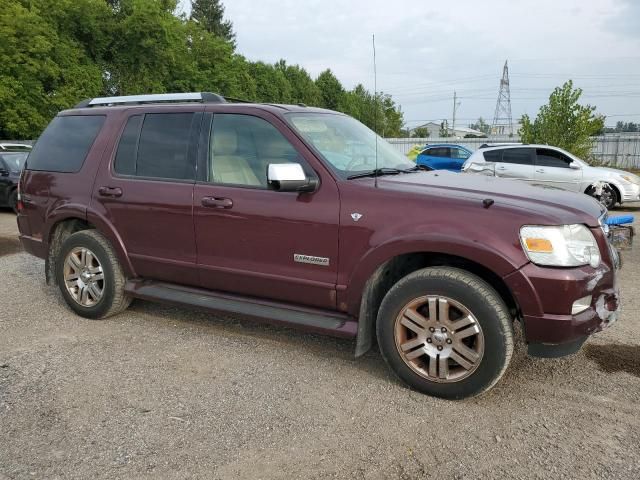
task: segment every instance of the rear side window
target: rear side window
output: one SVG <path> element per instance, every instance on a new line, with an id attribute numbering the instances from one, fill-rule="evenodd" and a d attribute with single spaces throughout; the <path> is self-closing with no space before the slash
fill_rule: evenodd
<path id="1" fill-rule="evenodd" d="M 502 163 L 507 163 L 525 165 L 531 165 L 533 164 L 532 160 L 531 149 L 503 149 Z"/>
<path id="2" fill-rule="evenodd" d="M 502 150 L 493 150 L 491 151 L 487 151 L 483 152 L 483 154 L 485 161 L 490 162 L 501 162 L 502 160 Z"/>
<path id="3" fill-rule="evenodd" d="M 103 124 L 105 119 L 104 115 L 60 116 L 54 118 L 37 141 L 27 160 L 27 168 L 31 170 L 50 171 L 54 172 L 73 173 L 77 172 L 81 169 L 88 152 Z"/>
<path id="4" fill-rule="evenodd" d="M 196 177 L 194 165 L 189 156 L 190 134 L 194 117 L 194 113 L 163 113 L 161 114 L 147 114 L 143 116 L 138 115 L 130 117 L 120 139 L 114 164 L 114 172 L 125 175 L 133 175 L 141 177 L 184 180 L 192 180 Z"/>

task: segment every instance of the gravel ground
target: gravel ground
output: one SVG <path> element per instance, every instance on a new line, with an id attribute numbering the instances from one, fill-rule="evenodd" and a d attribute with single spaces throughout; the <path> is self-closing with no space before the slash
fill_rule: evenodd
<path id="1" fill-rule="evenodd" d="M 581 353 L 559 360 L 530 360 L 519 347 L 503 380 L 482 398 L 456 402 L 434 399 L 406 389 L 389 374 L 377 350 L 355 361 L 354 343 L 203 312 L 136 301 L 127 312 L 105 321 L 90 321 L 75 316 L 65 306 L 56 289 L 44 285 L 43 262 L 18 251 L 14 215 L 0 211 L 0 269 L 3 303 L 0 315 L 0 480 L 31 478 L 225 478 L 399 478 L 640 479 L 640 383 L 639 248 L 627 253 L 621 277 L 625 313 L 616 325 L 590 339 Z"/>

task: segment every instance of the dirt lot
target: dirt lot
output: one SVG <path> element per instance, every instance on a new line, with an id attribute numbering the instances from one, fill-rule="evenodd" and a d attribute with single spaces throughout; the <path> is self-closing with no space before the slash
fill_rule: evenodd
<path id="1" fill-rule="evenodd" d="M 505 377 L 490 393 L 478 399 L 460 402 L 438 400 L 407 390 L 389 374 L 377 350 L 358 360 L 352 358 L 354 343 L 192 310 L 136 301 L 126 313 L 105 321 L 89 321 L 73 315 L 63 304 L 57 290 L 44 284 L 43 262 L 20 252 L 13 213 L 0 212 L 0 282 L 3 302 L 0 314 L 0 479 L 45 478 L 399 478 L 519 478 L 640 479 L 640 260 L 637 248 L 626 255 L 621 278 L 625 311 L 617 325 L 591 339 L 581 353 L 563 360 L 528 359 L 520 347 Z"/>

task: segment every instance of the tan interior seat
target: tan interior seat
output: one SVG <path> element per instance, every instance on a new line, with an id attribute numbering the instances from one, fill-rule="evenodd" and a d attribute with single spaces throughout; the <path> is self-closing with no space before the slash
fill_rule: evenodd
<path id="1" fill-rule="evenodd" d="M 238 154 L 238 139 L 235 130 L 215 130 L 213 133 L 212 145 L 213 157 L 212 165 L 211 180 L 216 183 L 248 185 L 255 186 L 261 185 L 261 183 L 253 171 L 244 157 Z"/>

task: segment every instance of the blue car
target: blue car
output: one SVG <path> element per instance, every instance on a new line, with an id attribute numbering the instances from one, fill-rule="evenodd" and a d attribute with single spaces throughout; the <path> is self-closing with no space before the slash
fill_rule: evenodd
<path id="1" fill-rule="evenodd" d="M 427 145 L 416 158 L 417 165 L 423 165 L 433 170 L 447 170 L 455 172 L 460 172 L 464 163 L 471 155 L 471 151 L 459 145 L 451 144 L 436 144 L 432 145 Z"/>

